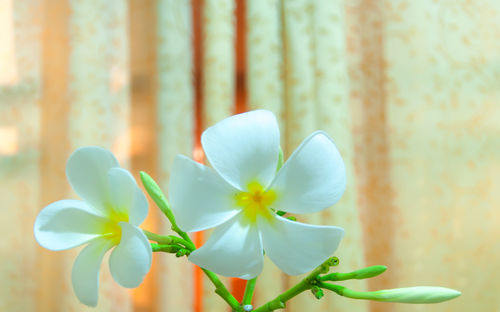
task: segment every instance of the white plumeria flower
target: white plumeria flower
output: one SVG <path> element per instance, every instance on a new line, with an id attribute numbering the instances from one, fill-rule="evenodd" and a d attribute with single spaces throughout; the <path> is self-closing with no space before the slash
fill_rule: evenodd
<path id="1" fill-rule="evenodd" d="M 222 275 L 251 279 L 263 270 L 263 250 L 279 268 L 289 275 L 298 275 L 309 271 L 323 262 L 336 250 L 343 235 L 343 228 L 331 226 L 314 226 L 292 221 L 276 215 L 272 209 L 295 213 L 317 212 L 330 206 L 339 200 L 345 189 L 346 180 L 344 163 L 333 141 L 323 132 L 318 131 L 307 137 L 276 174 L 279 155 L 280 138 L 278 125 L 275 117 L 270 111 L 257 110 L 230 117 L 207 129 L 202 136 L 202 144 L 207 157 L 214 169 L 197 163 L 179 154 L 174 162 L 169 189 L 169 197 L 180 229 L 190 232 L 216 227 L 211 236 L 203 246 L 190 254 L 189 260 L 197 265 Z"/>
<path id="2" fill-rule="evenodd" d="M 138 227 L 148 214 L 148 201 L 129 172 L 121 168 L 112 153 L 100 147 L 84 147 L 76 150 L 67 161 L 66 174 L 73 189 L 84 200 L 61 200 L 48 205 L 38 214 L 34 227 L 35 238 L 41 246 L 51 250 L 64 250 L 88 243 L 86 247 L 80 252 L 72 268 L 72 283 L 75 294 L 81 302 L 89 306 L 96 306 L 98 297 L 99 270 L 103 257 L 108 250 L 115 246 L 109 258 L 110 271 L 115 281 L 124 287 L 131 288 L 137 287 L 151 267 L 152 253 L 149 241 Z"/>

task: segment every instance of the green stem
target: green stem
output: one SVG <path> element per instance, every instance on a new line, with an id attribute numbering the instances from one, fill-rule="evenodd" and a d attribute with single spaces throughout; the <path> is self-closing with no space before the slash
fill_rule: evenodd
<path id="1" fill-rule="evenodd" d="M 196 249 L 192 243 L 175 236 L 164 236 L 153 233 L 146 230 L 143 230 L 148 239 L 160 243 L 160 245 L 156 244 L 152 244 L 153 251 L 164 251 L 169 253 L 182 251 L 181 245 L 185 246 L 190 253 Z M 220 280 L 215 273 L 208 270 L 202 268 L 202 270 L 216 287 L 215 292 L 224 300 L 228 303 L 233 310 L 239 312 L 243 312 L 243 310 L 239 303 Z"/>
<path id="2" fill-rule="evenodd" d="M 270 312 L 279 309 L 284 309 L 287 301 L 301 293 L 312 288 L 317 282 L 317 276 L 320 274 L 324 274 L 328 272 L 330 267 L 337 264 L 338 260 L 335 256 L 327 260 L 322 264 L 315 269 L 299 283 L 282 293 L 272 300 L 266 303 L 257 309 L 253 310 L 253 312 Z"/>
<path id="3" fill-rule="evenodd" d="M 321 282 L 319 282 L 318 286 L 322 288 L 327 289 L 336 293 L 341 296 L 343 296 L 349 298 L 356 299 L 375 300 L 382 301 L 377 295 L 378 292 L 374 291 L 375 292 L 360 292 L 349 289 L 343 286 L 332 284 Z"/>
<path id="4" fill-rule="evenodd" d="M 381 274 L 387 270 L 387 267 L 383 265 L 375 265 L 347 273 L 342 273 L 336 272 L 321 276 L 318 277 L 318 281 L 341 281 L 353 279 L 362 279 L 371 278 Z"/>
<path id="5" fill-rule="evenodd" d="M 233 310 L 234 311 L 242 312 L 243 310 L 239 303 L 236 299 L 228 290 L 225 286 L 220 280 L 215 273 L 212 272 L 208 270 L 201 268 L 202 270 L 216 287 L 215 291 L 222 299 L 226 301 Z"/>
<path id="6" fill-rule="evenodd" d="M 246 285 L 242 302 L 242 305 L 250 305 L 252 301 L 254 291 L 257 278 L 256 276 L 255 278 L 248 280 Z"/>
<path id="7" fill-rule="evenodd" d="M 163 245 L 159 244 L 151 243 L 151 247 L 153 252 L 158 252 L 177 253 L 179 250 L 184 249 L 181 246 L 177 245 Z"/>
<path id="8" fill-rule="evenodd" d="M 162 245 L 166 245 L 179 244 L 183 246 L 190 251 L 192 251 L 196 249 L 193 243 L 178 237 L 170 235 L 168 236 L 164 236 L 153 233 L 146 230 L 143 230 L 144 234 L 146 235 L 149 240 L 155 241 Z"/>

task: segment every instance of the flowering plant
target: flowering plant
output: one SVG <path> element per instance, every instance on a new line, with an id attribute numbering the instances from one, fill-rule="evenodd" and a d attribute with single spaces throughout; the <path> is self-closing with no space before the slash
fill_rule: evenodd
<path id="1" fill-rule="evenodd" d="M 72 284 L 76 295 L 81 302 L 92 307 L 97 304 L 99 267 L 105 252 L 114 247 L 109 260 L 111 274 L 120 285 L 131 288 L 139 285 L 150 268 L 152 252 L 174 253 L 178 257 L 187 256 L 191 262 L 201 267 L 216 287 L 215 291 L 235 311 L 272 311 L 284 308 L 286 301 L 309 289 L 318 300 L 324 295 L 324 289 L 349 298 L 408 303 L 437 303 L 460 296 L 458 291 L 440 287 L 416 287 L 360 292 L 332 283 L 350 279 L 367 279 L 378 275 L 387 270 L 385 266 L 377 265 L 347 273 L 329 273 L 330 269 L 338 264 L 338 258 L 332 256 L 345 233 L 341 227 L 302 224 L 286 213 L 307 213 L 320 211 L 336 203 L 344 193 L 346 178 L 344 163 L 333 141 L 326 133 L 319 131 L 309 135 L 284 164 L 277 121 L 271 111 L 259 110 L 230 117 L 207 129 L 202 136 L 202 144 L 211 168 L 179 154 L 174 161 L 169 187 L 170 204 L 156 183 L 147 173 L 141 172 L 141 180 L 148 193 L 170 222 L 175 235 L 163 236 L 137 228 L 147 215 L 148 207 L 147 200 L 128 171 L 122 169 L 109 151 L 96 147 L 85 147 L 76 150 L 68 160 L 66 173 L 70 184 L 83 201 L 63 200 L 50 204 L 39 213 L 34 227 L 35 237 L 41 246 L 53 250 L 62 250 L 88 243 L 76 259 L 72 272 Z M 251 303 L 256 280 L 262 269 L 265 254 L 286 274 L 297 275 L 310 272 L 303 280 L 265 304 L 254 309 Z M 243 301 L 239 303 L 215 274 L 248 279 Z M 195 246 L 186 232 L 200 231 L 214 227 L 213 233 L 203 246 Z"/>

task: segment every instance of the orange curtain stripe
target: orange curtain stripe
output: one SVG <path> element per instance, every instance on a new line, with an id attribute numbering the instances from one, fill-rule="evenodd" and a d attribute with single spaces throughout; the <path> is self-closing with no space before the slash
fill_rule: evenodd
<path id="1" fill-rule="evenodd" d="M 202 51 L 203 47 L 202 42 L 202 20 L 203 0 L 193 0 L 191 8 L 192 10 L 192 25 L 193 33 L 192 37 L 193 55 L 193 61 L 194 107 L 195 120 L 194 131 L 194 140 L 193 159 L 198 162 L 203 163 L 204 156 L 200 140 L 202 129 L 203 96 L 202 91 L 202 74 L 203 62 Z M 203 273 L 199 267 L 193 265 L 194 272 L 193 277 L 194 294 L 193 298 L 193 312 L 203 312 Z M 196 232 L 194 235 L 194 242 L 196 246 L 200 246 L 204 241 L 203 232 Z"/>
<path id="2" fill-rule="evenodd" d="M 131 125 L 130 134 L 131 144 L 130 148 L 131 167 L 136 179 L 140 182 L 139 171 L 145 171 L 157 178 L 157 151 L 156 124 L 151 122 L 156 117 L 156 65 L 157 61 L 156 56 L 157 37 L 156 30 L 156 1 L 129 0 L 129 24 L 129 41 L 131 90 L 130 94 L 131 104 L 131 114 L 130 119 Z M 132 301 L 134 311 L 155 311 L 159 309 L 157 299 L 159 292 L 159 277 L 158 262 L 154 261 L 151 270 L 140 287 L 132 290 Z M 150 209 L 148 216 L 143 224 L 144 228 L 157 233 L 160 228 L 160 215 L 158 209 Z M 150 207 L 155 206 L 149 197 Z"/>
<path id="3" fill-rule="evenodd" d="M 235 114 L 241 113 L 247 110 L 246 69 L 246 5 L 245 0 L 235 0 L 235 19 L 236 23 L 235 28 L 236 28 L 234 44 L 235 54 L 235 99 L 234 110 Z M 242 301 L 247 280 L 233 278 L 231 281 L 231 289 L 233 294 L 238 301 Z"/>

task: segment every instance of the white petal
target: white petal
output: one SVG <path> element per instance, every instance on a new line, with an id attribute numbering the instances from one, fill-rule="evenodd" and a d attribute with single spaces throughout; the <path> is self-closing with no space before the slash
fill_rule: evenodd
<path id="1" fill-rule="evenodd" d="M 311 271 L 313 269 L 330 257 L 337 248 L 343 235 L 344 231 L 342 228 L 331 226 L 317 226 L 300 223 L 276 216 L 276 219 L 270 222 L 262 218 L 258 218 L 258 225 L 261 232 L 264 249 L 266 253 L 269 257 L 281 270 L 290 275 L 296 275 Z"/>
<path id="2" fill-rule="evenodd" d="M 148 212 L 148 203 L 144 194 L 138 186 L 134 178 L 127 170 L 120 168 L 112 168 L 108 171 L 108 175 L 110 190 L 110 208 L 114 209 L 117 213 L 123 213 L 129 216 L 129 222 L 134 225 L 140 225 L 146 217 Z"/>
<path id="3" fill-rule="evenodd" d="M 325 132 L 317 131 L 304 140 L 280 170 L 270 187 L 278 194 L 277 199 L 272 205 L 274 209 L 295 213 L 307 213 L 319 211 L 329 207 L 338 201 L 344 192 L 346 184 L 346 175 L 344 163 L 332 139 Z"/>
<path id="4" fill-rule="evenodd" d="M 245 223 L 241 215 L 236 216 L 216 228 L 206 243 L 200 248 L 194 251 L 188 258 L 192 263 L 221 275 L 231 277 L 237 277 L 245 279 L 250 279 L 258 275 L 262 271 L 263 263 L 263 251 L 260 236 L 256 226 L 251 226 L 247 223 Z"/>
<path id="5" fill-rule="evenodd" d="M 274 176 L 278 160 L 280 139 L 278 125 L 275 116 L 270 111 L 262 110 L 256 110 L 227 118 L 204 131 L 201 138 L 204 151 L 210 163 L 220 175 L 235 187 L 245 190 L 249 182 L 257 181 L 267 187 Z"/>
<path id="6" fill-rule="evenodd" d="M 109 259 L 110 272 L 117 283 L 124 287 L 133 288 L 137 287 L 143 280 L 145 276 L 149 271 L 152 263 L 152 252 L 150 244 L 143 232 L 138 228 L 126 222 L 120 222 L 119 224 L 122 229 L 122 234 L 120 243 L 112 252 Z"/>
<path id="7" fill-rule="evenodd" d="M 108 227 L 110 220 L 102 217 L 95 214 L 95 211 L 84 202 L 77 200 L 62 200 L 50 204 L 41 210 L 35 221 L 34 228 L 34 234 L 37 241 L 42 247 L 52 250 L 62 250 L 75 247 L 85 243 L 105 233 Z"/>
<path id="8" fill-rule="evenodd" d="M 178 155 L 175 159 L 172 170 L 169 187 L 169 195 L 171 206 L 179 226 L 183 230 L 189 232 L 202 230 L 216 226 L 226 221 L 238 213 L 241 210 L 235 206 L 236 204 L 234 196 L 238 191 L 226 182 L 215 172 L 210 168 L 195 162 L 184 156 Z"/>
<path id="9" fill-rule="evenodd" d="M 102 148 L 93 146 L 79 148 L 72 154 L 68 160 L 66 168 L 66 175 L 71 185 L 77 194 L 84 200 L 96 208 L 105 211 L 106 204 L 109 202 L 109 189 L 108 172 L 110 168 L 119 167 L 119 163 L 111 152 Z"/>
<path id="10" fill-rule="evenodd" d="M 103 238 L 98 238 L 94 240 L 82 250 L 75 261 L 72 270 L 72 281 L 73 289 L 78 299 L 84 304 L 94 307 L 97 305 L 100 266 L 105 253 L 114 245 L 113 241 Z"/>

